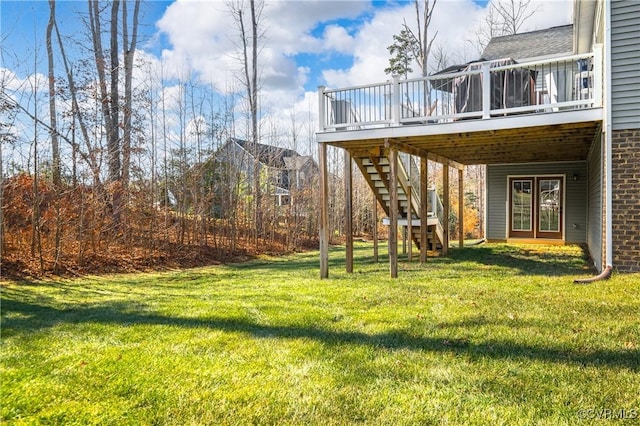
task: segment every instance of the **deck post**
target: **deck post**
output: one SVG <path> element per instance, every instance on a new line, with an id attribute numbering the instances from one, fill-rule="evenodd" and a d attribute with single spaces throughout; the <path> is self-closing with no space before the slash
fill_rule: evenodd
<path id="1" fill-rule="evenodd" d="M 320 215 L 319 232 L 320 254 L 320 279 L 328 278 L 329 271 L 328 264 L 329 227 L 328 212 L 329 205 L 328 204 L 329 195 L 328 186 L 327 159 L 327 145 L 323 143 L 319 143 L 319 161 L 320 183 Z"/>
<path id="2" fill-rule="evenodd" d="M 345 148 L 344 153 L 344 162 L 345 206 L 345 222 L 346 256 L 346 273 L 353 273 L 353 227 L 352 200 L 353 196 L 352 185 L 352 161 L 350 153 Z"/>
<path id="3" fill-rule="evenodd" d="M 427 256 L 427 251 L 428 211 L 428 162 L 427 158 L 421 157 L 420 160 L 420 200 L 421 204 L 420 209 L 420 262 L 425 264 Z"/>
<path id="4" fill-rule="evenodd" d="M 413 257 L 412 255 L 412 251 L 413 243 L 412 245 L 413 235 L 413 228 L 412 224 L 413 220 L 412 221 L 413 216 L 412 201 L 412 190 L 411 181 L 407 186 L 407 200 L 408 204 L 407 221 L 407 233 L 408 255 L 408 261 L 411 262 Z"/>
<path id="5" fill-rule="evenodd" d="M 443 166 L 443 220 L 443 232 L 442 251 L 443 256 L 448 254 L 449 238 L 449 213 L 450 209 L 449 178 L 449 166 L 445 163 Z"/>
<path id="6" fill-rule="evenodd" d="M 393 76 L 392 80 L 391 91 L 391 97 L 392 101 L 391 110 L 392 118 L 391 116 L 392 126 L 399 126 L 400 122 L 401 114 L 401 102 L 400 93 L 399 76 Z"/>
<path id="7" fill-rule="evenodd" d="M 483 62 L 482 65 L 482 113 L 483 111 L 482 119 L 490 119 L 491 101 L 491 93 L 490 62 Z"/>
<path id="8" fill-rule="evenodd" d="M 402 246 L 402 255 L 407 254 L 407 228 L 404 226 L 401 227 L 401 228 Z"/>
<path id="9" fill-rule="evenodd" d="M 397 246 L 398 244 L 397 232 L 398 226 L 398 176 L 397 172 L 398 166 L 398 154 L 396 148 L 389 148 L 389 192 L 390 196 L 389 207 L 389 217 L 390 221 L 389 230 L 389 250 L 390 274 L 391 278 L 397 278 L 398 256 Z"/>
<path id="10" fill-rule="evenodd" d="M 463 174 L 463 170 L 458 168 L 458 183 L 459 181 L 458 190 L 458 201 L 459 199 L 458 208 L 459 236 L 458 234 L 459 242 L 459 248 L 462 248 L 464 245 L 464 207 Z"/>
<path id="11" fill-rule="evenodd" d="M 603 69 L 602 65 L 603 63 L 603 44 L 595 44 L 593 47 L 594 54 L 593 63 L 594 63 L 593 70 L 593 92 L 594 107 L 601 107 L 603 103 L 603 97 L 602 84 L 599 83 L 602 81 Z"/>
<path id="12" fill-rule="evenodd" d="M 378 256 L 378 235 L 377 231 L 378 225 L 378 202 L 375 193 L 373 193 L 373 209 L 372 213 L 373 219 L 373 230 L 372 228 L 373 236 L 373 260 L 376 264 L 379 261 Z"/>
<path id="13" fill-rule="evenodd" d="M 318 86 L 318 95 L 319 109 L 318 108 L 319 115 L 319 127 L 320 131 L 324 131 L 326 126 L 325 107 L 325 95 L 324 97 L 325 86 Z"/>

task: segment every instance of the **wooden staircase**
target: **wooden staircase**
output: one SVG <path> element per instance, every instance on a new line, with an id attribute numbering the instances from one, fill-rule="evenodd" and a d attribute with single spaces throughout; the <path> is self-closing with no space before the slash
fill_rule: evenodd
<path id="1" fill-rule="evenodd" d="M 409 217 L 411 211 L 412 239 L 418 249 L 420 249 L 420 210 L 422 206 L 428 204 L 427 225 L 427 249 L 436 251 L 442 247 L 443 236 L 442 213 L 438 207 L 441 203 L 434 190 L 428 190 L 428 200 L 420 200 L 419 181 L 419 172 L 413 163 L 411 157 L 405 157 L 398 162 L 398 185 L 397 189 L 398 211 L 398 225 L 408 229 Z M 389 177 L 390 165 L 389 159 L 382 149 L 380 152 L 364 156 L 352 153 L 352 158 L 371 188 L 387 216 L 390 214 L 390 181 Z M 407 167 L 412 167 L 413 185 L 409 178 Z M 389 226 L 388 217 L 382 222 Z"/>

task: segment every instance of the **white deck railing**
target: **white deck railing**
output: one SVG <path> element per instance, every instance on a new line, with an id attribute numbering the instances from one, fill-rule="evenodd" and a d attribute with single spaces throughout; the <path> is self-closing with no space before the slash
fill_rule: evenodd
<path id="1" fill-rule="evenodd" d="M 584 54 L 538 61 L 516 63 L 506 60 L 471 63 L 459 72 L 443 73 L 422 78 L 402 80 L 396 77 L 384 83 L 337 89 L 319 88 L 319 105 L 320 131 L 343 130 L 420 124 L 424 125 L 451 122 L 463 119 L 490 119 L 494 117 L 530 113 L 548 113 L 583 108 L 600 107 L 602 102 L 602 68 L 601 49 L 596 49 L 594 53 Z M 487 80 L 491 84 L 483 84 Z"/>

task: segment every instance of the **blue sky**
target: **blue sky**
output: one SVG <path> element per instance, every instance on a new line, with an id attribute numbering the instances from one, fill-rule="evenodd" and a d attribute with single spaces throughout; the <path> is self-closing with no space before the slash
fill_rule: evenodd
<path id="1" fill-rule="evenodd" d="M 377 20 L 384 25 L 383 36 L 372 40 L 380 56 L 386 60 L 386 47 L 392 42 L 391 35 L 398 30 L 403 18 L 413 19 L 412 3 L 405 1 L 333 1 L 288 0 L 267 3 L 265 8 L 266 36 L 264 45 L 275 50 L 275 57 L 281 52 L 286 60 L 292 60 L 296 66 L 288 69 L 304 68 L 307 72 L 301 85 L 305 90 L 313 90 L 318 84 L 331 84 L 324 71 L 344 72 L 353 67 L 363 53 L 355 44 L 342 50 L 331 45 L 327 29 L 342 28 L 345 34 L 334 32 L 333 37 L 344 37 L 345 41 L 354 40 L 369 26 L 374 26 Z M 191 2 L 149 1 L 143 2 L 141 18 L 141 41 L 138 48 L 160 59 L 164 53 L 183 51 L 178 53 L 182 60 L 187 60 L 190 55 L 203 55 L 205 52 L 191 52 L 176 40 L 178 32 L 189 33 L 192 40 L 210 36 L 212 32 L 203 32 L 201 27 L 190 28 L 190 17 L 212 15 L 211 26 L 216 25 L 219 32 L 231 35 L 234 31 L 223 1 L 201 1 Z M 28 69 L 33 70 L 33 55 L 35 51 L 44 59 L 44 34 L 49 12 L 48 1 L 9 1 L 3 0 L 0 4 L 2 39 L 2 66 L 26 73 Z M 438 12 L 442 9 L 454 9 L 459 14 L 452 23 L 450 17 L 443 25 L 461 32 L 468 31 L 475 17 L 479 20 L 488 0 L 440 0 L 434 16 L 434 24 L 438 27 Z M 57 6 L 57 20 L 63 34 L 83 44 L 85 30 L 80 17 L 86 13 L 86 1 L 58 1 Z M 299 25 L 291 25 L 289 36 L 299 39 L 299 46 L 283 48 L 281 36 L 271 37 L 270 32 L 274 25 L 278 25 L 278 33 L 293 21 Z M 462 49 L 454 44 L 455 55 L 468 56 L 472 54 L 468 46 Z M 217 53 L 215 43 L 207 46 L 214 57 Z M 222 42 L 218 47 L 220 51 L 228 50 L 228 43 Z M 39 61 L 39 71 L 43 73 L 45 63 L 43 59 Z M 284 14 L 289 19 L 278 19 L 274 14 Z M 452 40 L 441 36 L 439 42 L 446 43 Z M 187 9 L 198 9 L 203 12 L 188 12 Z M 205 72 L 196 65 L 195 71 Z M 323 42 L 327 42 L 327 46 L 317 46 Z M 290 76 L 292 81 L 296 81 L 296 76 Z M 383 78 L 379 72 L 373 74 Z M 24 64 L 28 55 L 31 59 Z M 223 19 L 214 19 L 222 15 Z M 363 81 L 369 78 L 363 75 Z"/>
<path id="2" fill-rule="evenodd" d="M 259 61 L 261 76 L 261 107 L 268 112 L 273 120 L 287 126 L 293 113 L 306 118 L 317 116 L 317 85 L 335 88 L 379 82 L 388 79 L 383 70 L 388 64 L 387 46 L 392 43 L 392 36 L 400 30 L 404 20 L 414 26 L 415 12 L 412 2 L 397 0 L 382 1 L 348 0 L 267 0 L 262 14 L 263 36 Z M 168 87 L 186 78 L 195 78 L 204 84 L 212 85 L 222 95 L 238 91 L 237 31 L 225 0 L 144 1 L 140 19 L 141 35 L 136 56 L 151 67 L 161 68 Z M 8 75 L 16 81 L 25 81 L 35 73 L 46 74 L 45 31 L 49 13 L 48 1 L 2 1 L 0 5 L 1 52 L 0 77 L 6 87 Z M 479 53 L 469 41 L 486 15 L 488 0 L 439 0 L 432 21 L 433 30 L 439 32 L 433 47 L 445 50 L 451 62 L 458 63 L 479 58 Z M 67 44 L 68 54 L 77 57 L 91 55 L 82 49 L 89 44 L 81 17 L 86 14 L 86 1 L 57 1 L 57 21 Z M 532 4 L 538 11 L 523 27 L 523 31 L 539 29 L 570 23 L 573 0 L 532 0 Z M 36 52 L 38 60 L 34 70 Z"/>
<path id="3" fill-rule="evenodd" d="M 413 18 L 412 2 L 399 0 L 381 1 L 348 0 L 334 1 L 289 0 L 267 2 L 264 13 L 265 35 L 264 45 L 294 62 L 297 67 L 307 68 L 306 79 L 302 85 L 305 90 L 311 90 L 319 84 L 330 84 L 323 72 L 329 70 L 344 71 L 352 67 L 363 53 L 355 43 L 342 50 L 331 45 L 330 37 L 344 37 L 345 41 L 354 40 L 368 28 L 379 22 L 383 28 L 372 42 L 381 57 L 386 60 L 386 47 L 392 42 L 391 35 L 397 31 L 405 17 L 411 25 Z M 147 1 L 143 3 L 141 18 L 141 41 L 139 48 L 160 59 L 164 52 L 185 50 L 179 53 L 184 61 L 190 54 L 201 55 L 208 53 L 201 51 L 193 51 L 176 41 L 180 32 L 189 34 L 191 41 L 221 33 L 231 39 L 235 30 L 226 8 L 226 2 L 219 0 L 199 1 Z M 0 2 L 3 61 L 2 66 L 15 67 L 26 54 L 39 50 L 44 53 L 44 34 L 49 12 L 48 1 L 4 1 Z M 451 39 L 460 38 L 482 19 L 488 0 L 440 0 L 434 15 L 434 26 L 440 33 L 436 43 L 450 44 L 452 55 L 467 58 L 474 53 L 469 46 L 463 46 Z M 86 1 L 58 1 L 57 6 L 57 20 L 63 34 L 83 41 L 84 26 L 79 18 L 86 12 Z M 217 30 L 211 31 L 204 30 L 199 24 L 192 26 L 193 17 L 211 16 L 210 25 Z M 217 46 L 210 42 L 207 47 L 213 56 L 229 49 L 226 39 Z M 549 9 L 557 9 L 558 4 L 571 4 L 570 0 L 537 1 Z M 283 30 L 300 42 L 295 46 L 287 46 L 280 34 Z M 545 15 L 545 20 L 558 22 L 558 14 L 549 18 L 550 14 L 540 11 L 538 15 Z M 329 34 L 326 29 L 342 28 L 345 34 Z M 278 36 L 271 36 L 276 25 Z M 460 35 L 451 37 L 451 29 Z M 535 29 L 541 26 L 537 23 L 530 25 Z M 204 71 L 195 64 L 195 71 Z M 565 16 L 560 19 L 566 21 L 569 17 Z M 441 34 L 448 29 L 450 34 Z M 324 41 L 326 46 L 317 46 Z"/>

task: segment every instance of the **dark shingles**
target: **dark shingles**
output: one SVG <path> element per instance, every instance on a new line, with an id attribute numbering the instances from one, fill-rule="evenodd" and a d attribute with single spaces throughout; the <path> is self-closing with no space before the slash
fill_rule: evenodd
<path id="1" fill-rule="evenodd" d="M 573 49 L 573 25 L 564 25 L 536 31 L 492 38 L 482 54 L 482 58 L 486 60 L 493 60 L 505 58 L 519 59 L 530 58 L 561 54 L 571 53 Z"/>
<path id="2" fill-rule="evenodd" d="M 284 168 L 285 164 L 283 159 L 286 157 L 295 157 L 299 155 L 296 151 L 264 144 L 255 144 L 249 141 L 245 141 L 240 139 L 235 139 L 235 142 L 253 156 L 257 153 L 258 161 L 271 167 L 278 168 Z"/>

